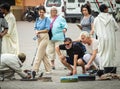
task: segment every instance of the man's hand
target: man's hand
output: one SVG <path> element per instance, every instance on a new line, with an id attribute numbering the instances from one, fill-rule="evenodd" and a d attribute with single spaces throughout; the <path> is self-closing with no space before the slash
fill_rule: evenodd
<path id="1" fill-rule="evenodd" d="M 33 76 L 30 75 L 27 75 L 26 78 L 29 79 Z"/>
<path id="2" fill-rule="evenodd" d="M 85 70 L 88 70 L 90 67 L 91 66 L 87 64 L 86 66 L 85 64 Z"/>
<path id="3" fill-rule="evenodd" d="M 73 75 L 77 74 L 77 70 L 75 69 L 73 69 Z"/>

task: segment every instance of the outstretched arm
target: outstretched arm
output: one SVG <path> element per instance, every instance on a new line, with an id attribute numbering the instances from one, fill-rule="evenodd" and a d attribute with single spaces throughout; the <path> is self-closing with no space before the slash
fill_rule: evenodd
<path id="1" fill-rule="evenodd" d="M 58 55 L 60 58 L 61 59 L 65 58 L 64 57 L 64 56 L 61 52 L 59 46 L 57 46 L 56 49 L 56 51 Z"/>
<path id="2" fill-rule="evenodd" d="M 73 75 L 76 74 L 77 74 L 77 63 L 78 55 L 76 53 L 74 56 L 74 64 L 73 71 Z"/>
<path id="3" fill-rule="evenodd" d="M 94 33 L 94 26 L 92 22 L 91 27 L 90 35 L 93 35 Z"/>
<path id="4" fill-rule="evenodd" d="M 97 52 L 98 52 L 97 48 L 96 50 L 93 50 L 92 55 L 90 58 L 90 59 L 87 64 L 86 66 L 85 64 L 85 68 L 86 70 L 89 69 L 93 61 L 95 60 Z"/>

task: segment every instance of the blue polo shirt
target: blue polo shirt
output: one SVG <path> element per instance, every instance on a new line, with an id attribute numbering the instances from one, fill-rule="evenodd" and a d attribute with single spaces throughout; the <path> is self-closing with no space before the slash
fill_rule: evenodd
<path id="1" fill-rule="evenodd" d="M 35 24 L 34 29 L 37 30 L 46 30 L 44 29 L 49 30 L 50 28 L 50 19 L 47 17 L 46 17 L 42 19 L 41 18 L 37 18 Z"/>

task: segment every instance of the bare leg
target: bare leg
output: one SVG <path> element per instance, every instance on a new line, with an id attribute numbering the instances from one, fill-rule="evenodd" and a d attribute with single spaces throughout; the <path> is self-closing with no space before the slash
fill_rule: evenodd
<path id="1" fill-rule="evenodd" d="M 86 74 L 85 65 L 80 66 L 82 67 L 82 71 L 83 75 L 85 72 Z"/>
<path id="2" fill-rule="evenodd" d="M 80 65 L 82 68 L 82 72 L 83 74 L 86 73 L 85 66 L 85 64 L 82 59 L 78 59 L 77 63 L 79 67 Z"/>
<path id="3" fill-rule="evenodd" d="M 54 64 L 55 60 L 51 60 L 52 69 L 55 69 L 55 62 Z"/>
<path id="4" fill-rule="evenodd" d="M 68 64 L 65 57 L 62 59 L 60 59 L 61 61 L 64 65 L 65 66 L 71 71 L 72 74 L 73 69 L 69 63 Z"/>

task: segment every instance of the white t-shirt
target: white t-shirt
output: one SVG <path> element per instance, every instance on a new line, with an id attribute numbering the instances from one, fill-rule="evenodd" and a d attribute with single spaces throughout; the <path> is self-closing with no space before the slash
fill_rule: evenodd
<path id="1" fill-rule="evenodd" d="M 85 44 L 87 52 L 88 53 L 92 54 L 93 51 L 97 49 L 98 49 L 98 45 L 99 43 L 97 39 L 92 38 L 92 42 L 91 45 Z"/>

